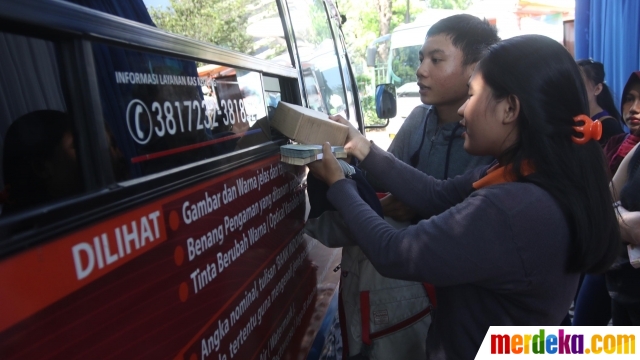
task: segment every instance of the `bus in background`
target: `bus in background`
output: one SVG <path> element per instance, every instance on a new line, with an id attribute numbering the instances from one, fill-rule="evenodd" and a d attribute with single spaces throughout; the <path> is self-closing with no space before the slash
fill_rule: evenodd
<path id="1" fill-rule="evenodd" d="M 504 39 L 519 35 L 530 34 L 542 34 L 563 43 L 563 20 L 573 19 L 573 9 L 562 3 L 555 5 L 539 4 L 535 1 L 526 1 L 512 0 L 510 4 L 500 0 L 479 0 L 466 10 L 428 9 L 418 15 L 414 22 L 397 26 L 392 32 L 373 41 L 367 49 L 367 65 L 375 68 L 376 74 L 382 73 L 382 76 L 375 76 L 375 80 L 385 79 L 386 83 L 396 86 L 397 106 L 397 116 L 390 119 L 386 129 L 390 140 L 394 138 L 406 118 L 416 106 L 421 104 L 415 73 L 419 63 L 419 52 L 430 27 L 439 20 L 456 14 L 467 13 L 487 20 L 497 28 L 499 36 Z M 388 56 L 385 64 L 376 64 L 377 46 L 384 42 L 388 42 Z"/>
<path id="2" fill-rule="evenodd" d="M 341 20 L 330 0 L 248 0 L 233 9 L 213 9 L 235 17 L 217 17 L 233 38 L 203 39 L 197 34 L 180 35 L 157 28 L 167 24 L 158 12 L 149 11 L 141 0 L 0 0 L 0 94 L 0 334 L 0 356 L 4 359 L 49 358 L 300 359 L 317 358 L 336 312 L 340 250 L 327 248 L 301 233 L 307 211 L 305 171 L 279 162 L 279 147 L 289 141 L 269 126 L 272 110 L 280 100 L 343 115 L 364 130 L 358 95 L 340 27 Z M 279 31 L 256 35 L 247 29 L 265 20 Z"/>

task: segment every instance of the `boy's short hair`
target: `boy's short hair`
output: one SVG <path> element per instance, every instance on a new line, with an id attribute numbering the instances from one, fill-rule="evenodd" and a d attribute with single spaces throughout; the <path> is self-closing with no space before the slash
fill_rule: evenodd
<path id="1" fill-rule="evenodd" d="M 497 34 L 497 29 L 489 23 L 486 19 L 482 20 L 472 15 L 466 14 L 458 14 L 442 19 L 431 26 L 427 33 L 427 38 L 433 36 L 444 34 L 449 36 L 453 45 L 462 51 L 463 55 L 463 65 L 467 65 L 478 62 L 483 56 L 488 47 L 500 41 L 500 39 Z"/>

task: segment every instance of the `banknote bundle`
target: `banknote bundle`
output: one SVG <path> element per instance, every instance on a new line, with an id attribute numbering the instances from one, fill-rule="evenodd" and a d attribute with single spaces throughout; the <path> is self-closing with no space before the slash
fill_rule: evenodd
<path id="1" fill-rule="evenodd" d="M 289 144 L 291 145 L 284 145 L 280 147 L 281 161 L 293 165 L 303 165 L 322 159 L 323 154 L 322 151 L 322 145 Z M 346 158 L 347 156 L 343 146 L 332 146 L 332 151 L 336 158 Z"/>

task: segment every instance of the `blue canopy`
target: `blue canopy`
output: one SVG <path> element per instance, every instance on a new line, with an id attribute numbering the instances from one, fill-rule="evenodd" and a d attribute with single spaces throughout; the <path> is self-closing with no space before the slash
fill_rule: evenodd
<path id="1" fill-rule="evenodd" d="M 640 0 L 576 0 L 575 15 L 575 53 L 576 59 L 591 58 L 604 64 L 606 75 L 606 81 L 612 92 L 617 105 L 619 106 L 621 99 L 621 92 L 632 71 L 640 70 Z"/>

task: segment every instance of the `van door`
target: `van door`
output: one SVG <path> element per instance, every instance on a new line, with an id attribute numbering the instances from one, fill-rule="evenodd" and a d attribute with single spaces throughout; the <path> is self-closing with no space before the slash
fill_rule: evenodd
<path id="1" fill-rule="evenodd" d="M 3 169 L 0 226 L 0 344 L 1 358 L 93 358 L 114 357 L 230 359 L 289 358 L 308 354 L 340 277 L 331 270 L 339 264 L 339 250 L 324 248 L 301 233 L 305 211 L 304 170 L 279 163 L 279 146 L 287 142 L 269 129 L 270 110 L 281 100 L 301 104 L 298 70 L 289 63 L 258 58 L 265 48 L 248 55 L 158 29 L 142 22 L 150 17 L 140 1 L 105 2 L 77 1 L 100 10 L 65 2 L 43 0 L 3 1 L 0 16 L 0 75 L 13 81 L 1 83 L 0 136 L 4 155 L 0 164 Z M 262 1 L 246 5 L 249 10 L 269 5 Z M 291 59 L 291 47 L 274 57 Z M 282 3 L 269 7 L 282 17 Z"/>

